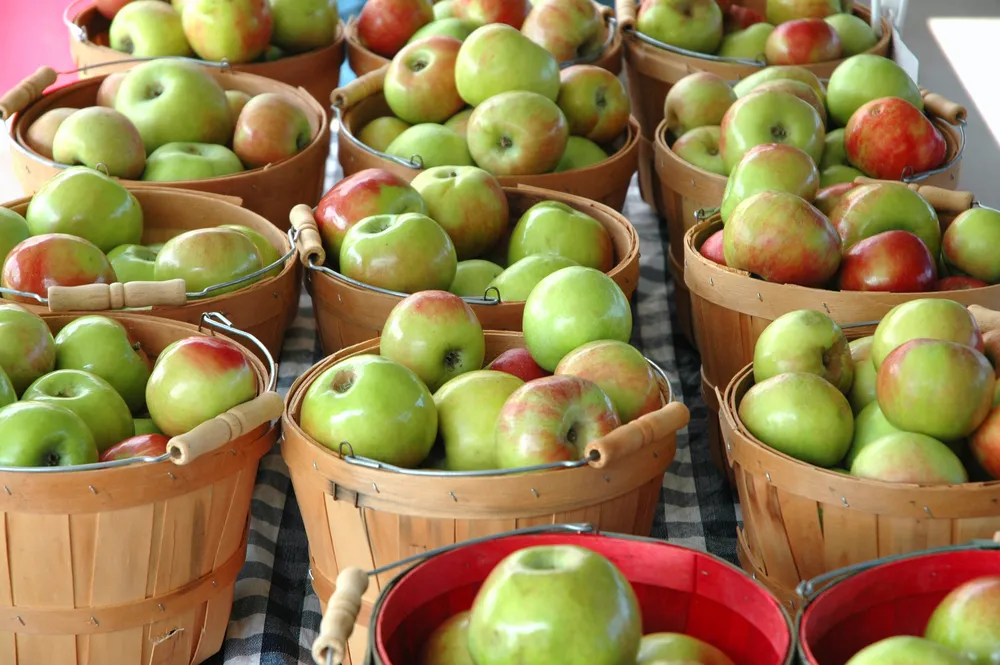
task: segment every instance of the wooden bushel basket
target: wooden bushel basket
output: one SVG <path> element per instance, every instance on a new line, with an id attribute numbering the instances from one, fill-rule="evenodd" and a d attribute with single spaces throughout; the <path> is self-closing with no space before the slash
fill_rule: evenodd
<path id="1" fill-rule="evenodd" d="M 331 45 L 304 53 L 291 55 L 272 62 L 257 62 L 232 65 L 234 70 L 264 77 L 282 82 L 295 88 L 303 88 L 324 107 L 333 90 L 338 87 L 341 67 L 345 56 L 345 27 L 342 21 L 337 26 L 334 41 Z M 81 69 L 80 76 L 84 78 L 94 75 L 89 68 L 101 65 L 101 73 L 127 70 L 138 63 L 130 54 L 110 49 L 108 33 L 110 21 L 100 14 L 90 0 L 73 0 L 63 12 L 63 21 L 69 33 L 69 44 L 73 61 Z"/>
<path id="2" fill-rule="evenodd" d="M 640 188 L 644 199 L 661 213 L 665 214 L 656 180 L 654 140 L 657 128 L 663 118 L 665 98 L 673 84 L 689 74 L 699 71 L 713 72 L 728 81 L 740 80 L 762 69 L 765 63 L 750 60 L 726 58 L 684 50 L 666 45 L 640 34 L 636 28 L 637 0 L 616 0 L 616 13 L 619 29 L 623 33 L 625 70 L 634 114 L 640 123 L 642 135 L 638 169 Z M 867 52 L 888 57 L 891 47 L 892 25 L 883 18 L 881 40 Z M 821 78 L 828 78 L 844 58 L 833 61 L 803 65 Z M 871 17 L 869 9 L 856 3 L 853 12 L 868 23 Z M 738 1 L 734 4 L 748 5 L 763 14 L 765 2 Z"/>
<path id="3" fill-rule="evenodd" d="M 469 609 L 485 578 L 506 556 L 527 547 L 565 545 L 587 548 L 609 559 L 630 582 L 640 606 L 644 633 L 679 632 L 703 640 L 718 648 L 742 665 L 792 665 L 794 654 L 794 639 L 789 616 L 774 597 L 737 567 L 709 554 L 648 538 L 597 532 L 590 524 L 560 524 L 555 526 L 528 528 L 412 556 L 409 569 L 397 575 L 380 593 L 371 618 L 376 630 L 369 630 L 367 662 L 372 665 L 408 665 L 432 632 L 450 616 Z M 352 567 L 339 575 L 336 593 L 329 600 L 319 636 L 313 646 L 313 657 L 317 665 L 340 664 L 356 611 L 369 580 L 366 571 Z"/>
<path id="4" fill-rule="evenodd" d="M 605 24 L 607 39 L 601 52 L 597 57 L 583 58 L 563 63 L 560 67 L 567 67 L 576 64 L 591 64 L 607 70 L 617 75 L 622 71 L 622 40 L 617 28 L 617 23 L 614 17 L 614 11 L 609 7 L 598 5 Z M 347 59 L 352 71 L 359 76 L 372 72 L 388 64 L 391 60 L 373 52 L 363 45 L 357 33 L 357 19 L 351 16 L 346 28 Z"/>
<path id="5" fill-rule="evenodd" d="M 744 523 L 738 534 L 737 552 L 742 566 L 791 607 L 800 605 L 795 589 L 802 582 L 844 567 L 928 548 L 960 544 L 976 538 L 991 538 L 1000 528 L 1000 481 L 966 483 L 958 485 L 924 485 L 868 480 L 813 466 L 774 450 L 753 437 L 739 419 L 738 405 L 753 383 L 753 367 L 749 364 L 733 378 L 720 397 L 722 404 L 722 432 L 737 487 Z M 874 326 L 852 330 L 852 336 L 873 333 Z"/>
<path id="6" fill-rule="evenodd" d="M 914 554 L 884 559 L 839 570 L 803 584 L 798 591 L 804 605 L 797 618 L 798 656 L 802 665 L 843 665 L 858 651 L 880 640 L 900 635 L 923 636 L 934 608 L 955 588 L 982 577 L 995 576 L 1000 569 L 1000 533 L 996 533 L 993 541 L 981 540 L 957 546 L 918 552 Z"/>
<path id="7" fill-rule="evenodd" d="M 368 286 L 347 278 L 324 266 L 325 253 L 315 229 L 312 210 L 304 205 L 293 210 L 292 225 L 300 229 L 299 253 L 308 270 L 307 288 L 312 296 L 322 347 L 328 354 L 378 336 L 391 310 L 405 295 Z M 608 274 L 631 301 L 639 280 L 639 239 L 636 231 L 624 216 L 606 206 L 571 195 L 522 186 L 512 187 L 504 187 L 510 209 L 511 227 L 526 210 L 537 203 L 548 200 L 562 202 L 589 215 L 601 223 L 610 234 L 614 248 L 616 264 Z M 482 298 L 466 298 L 484 329 L 521 331 L 524 302 L 498 302 L 492 289 Z"/>
<path id="8" fill-rule="evenodd" d="M 146 187 L 132 190 L 143 211 L 144 225 L 143 244 L 160 243 L 189 230 L 231 224 L 247 226 L 264 235 L 284 258 L 284 267 L 277 276 L 262 279 L 234 292 L 199 298 L 188 298 L 182 279 L 163 282 L 136 282 L 51 288 L 45 305 L 23 301 L 28 309 L 40 313 L 47 311 L 106 312 L 111 309 L 152 307 L 148 310 L 131 312 L 136 315 L 148 315 L 197 324 L 205 312 L 222 311 L 236 326 L 257 338 L 275 356 L 280 355 L 285 332 L 296 317 L 301 287 L 302 268 L 288 236 L 259 215 L 241 207 L 239 199 L 191 191 Z M 31 198 L 22 198 L 2 205 L 24 215 Z"/>
<path id="9" fill-rule="evenodd" d="M 244 348 L 257 376 L 261 396 L 171 441 L 174 454 L 75 467 L 49 467 L 42 470 L 0 468 L 0 582 L 0 661 L 6 665 L 151 665 L 198 665 L 220 650 L 228 625 L 236 580 L 245 559 L 250 503 L 259 461 L 276 443 L 281 402 L 263 362 Z M 152 358 L 175 340 L 206 333 L 187 323 L 118 313 L 108 315 L 126 326 Z M 77 317 L 66 314 L 42 314 L 54 333 Z"/>
<path id="10" fill-rule="evenodd" d="M 338 136 L 339 158 L 345 177 L 368 168 L 378 168 L 390 171 L 409 181 L 419 173 L 419 163 L 378 152 L 360 142 L 356 136 L 366 124 L 377 118 L 392 115 L 382 92 L 387 66 L 362 76 L 334 92 L 332 99 L 334 112 L 340 120 Z M 611 145 L 601 145 L 610 157 L 602 162 L 588 167 L 563 172 L 520 176 L 498 176 L 497 180 L 505 187 L 512 187 L 520 184 L 575 195 L 604 204 L 618 211 L 623 210 L 631 179 L 637 168 L 639 128 L 635 118 L 631 117 L 627 131 Z"/>
<path id="11" fill-rule="evenodd" d="M 1000 307 L 1000 285 L 968 290 L 905 293 L 839 291 L 772 283 L 751 277 L 749 273 L 719 265 L 702 257 L 697 250 L 709 236 L 723 226 L 721 220 L 716 216 L 692 227 L 684 236 L 685 283 L 690 291 L 694 326 L 698 338 L 702 364 L 702 393 L 709 410 L 709 446 L 712 459 L 719 470 L 731 475 L 719 431 L 717 389 L 722 390 L 742 368 L 753 359 L 753 350 L 759 336 L 772 321 L 783 314 L 800 309 L 813 309 L 825 312 L 841 325 L 878 320 L 897 304 L 920 298 L 946 298 L 967 305 L 974 304 L 995 308 Z M 972 193 L 927 186 L 910 185 L 936 208 L 943 231 L 955 216 L 973 204 Z M 863 183 L 875 181 L 859 178 Z"/>
<path id="12" fill-rule="evenodd" d="M 692 344 L 697 345 L 691 311 L 690 294 L 684 284 L 684 235 L 691 226 L 717 211 L 721 205 L 728 178 L 703 170 L 679 158 L 668 145 L 667 129 L 665 119 L 656 129 L 655 146 L 659 210 L 666 221 L 670 247 L 669 268 L 675 283 L 678 313 L 683 333 Z M 947 150 L 944 165 L 933 170 L 905 177 L 902 181 L 953 190 L 958 188 L 962 157 L 966 143 L 965 128 L 967 112 L 965 108 L 939 95 L 922 89 L 926 112 L 946 140 Z"/>
<path id="13" fill-rule="evenodd" d="M 311 439 L 298 424 L 303 397 L 314 380 L 328 368 L 349 357 L 379 351 L 379 340 L 372 340 L 334 353 L 304 373 L 290 388 L 283 417 L 284 440 L 282 450 L 302 513 L 309 544 L 313 586 L 320 598 L 330 598 L 339 572 L 350 567 L 373 570 L 429 549 L 528 526 L 586 521 L 602 530 L 649 536 L 665 472 L 676 453 L 676 432 L 686 426 L 690 415 L 686 406 L 673 400 L 665 375 L 657 369 L 663 407 L 625 425 L 587 447 L 597 455 L 570 468 L 478 475 L 430 471 L 419 475 L 346 458 Z M 367 619 L 378 592 L 392 577 L 381 573 L 363 598 L 362 626 L 350 640 L 351 657 L 360 665 L 367 643 Z M 507 350 L 524 346 L 521 333 L 486 331 L 486 362 Z"/>
<path id="14" fill-rule="evenodd" d="M 288 230 L 288 212 L 297 203 L 317 203 L 323 192 L 326 163 L 330 148 L 330 126 L 325 108 L 306 91 L 261 76 L 202 63 L 226 90 L 242 90 L 251 95 L 271 92 L 281 94 L 298 105 L 306 114 L 313 132 L 313 140 L 296 155 L 277 163 L 231 175 L 198 180 L 167 182 L 123 181 L 129 188 L 150 187 L 185 189 L 239 197 L 246 208 L 264 217 L 280 229 Z M 56 81 L 58 76 L 52 68 L 42 67 L 0 99 L 0 118 L 7 121 L 13 171 L 26 195 L 31 195 L 66 166 L 45 158 L 29 148 L 25 138 L 26 129 L 45 112 L 58 107 L 82 108 L 95 105 L 98 88 L 106 75 L 83 79 L 43 92 Z"/>

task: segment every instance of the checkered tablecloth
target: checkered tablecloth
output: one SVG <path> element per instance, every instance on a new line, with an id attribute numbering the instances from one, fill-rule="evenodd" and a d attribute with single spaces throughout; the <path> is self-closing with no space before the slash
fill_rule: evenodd
<path id="1" fill-rule="evenodd" d="M 700 357 L 675 329 L 674 287 L 666 266 L 667 240 L 661 229 L 655 212 L 640 199 L 637 181 L 633 180 L 624 212 L 640 235 L 640 281 L 633 303 L 634 326 L 633 343 L 668 372 L 674 391 L 692 411 L 689 427 L 679 433 L 676 458 L 666 474 L 652 536 L 736 561 L 736 528 L 740 512 L 734 496 L 709 459 L 706 436 L 706 408 L 700 396 Z M 301 517 L 286 469 L 277 447 L 262 460 L 253 499 L 248 558 L 236 586 L 234 607 L 223 651 L 208 661 L 209 665 L 312 665 L 310 649 L 320 622 L 319 603 L 308 577 L 308 546 Z M 311 301 L 304 289 L 298 316 L 288 333 L 280 361 L 279 388 L 283 395 L 295 378 L 322 357 Z M 327 189 L 341 178 L 334 139 L 327 171 Z"/>

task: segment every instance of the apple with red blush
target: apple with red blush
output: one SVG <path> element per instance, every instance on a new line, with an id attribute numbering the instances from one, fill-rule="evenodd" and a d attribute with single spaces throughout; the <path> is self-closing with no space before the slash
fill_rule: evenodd
<path id="1" fill-rule="evenodd" d="M 841 57 L 842 48 L 838 34 L 831 24 L 820 18 L 804 18 L 785 22 L 775 27 L 768 37 L 765 46 L 765 57 L 769 65 L 802 65 L 835 60 Z"/>
<path id="2" fill-rule="evenodd" d="M 628 423 L 661 407 L 661 393 L 659 384 L 652 367 L 639 350 L 627 343 L 615 340 L 599 340 L 581 346 L 568 354 L 559 362 L 553 374 L 579 377 L 596 383 L 610 398 L 622 423 Z"/>
<path id="3" fill-rule="evenodd" d="M 103 462 L 114 461 L 139 457 L 159 457 L 166 453 L 169 436 L 157 433 L 147 433 L 130 437 L 108 448 L 101 455 L 98 461 Z"/>
<path id="4" fill-rule="evenodd" d="M 526 382 L 553 375 L 551 373 L 541 368 L 525 348 L 516 348 L 505 351 L 498 356 L 485 368 L 507 373 L 517 377 Z"/>
<path id="5" fill-rule="evenodd" d="M 106 255 L 94 244 L 77 236 L 59 233 L 49 233 L 30 237 L 13 247 L 5 260 L 0 278 L 0 284 L 5 288 L 35 294 L 46 298 L 50 286 L 75 286 L 91 284 L 109 284 L 117 281 L 116 275 Z M 4 296 L 10 299 L 25 302 L 37 302 L 31 299 L 9 295 Z"/>
<path id="6" fill-rule="evenodd" d="M 723 245 L 724 230 L 720 229 L 707 238 L 703 244 L 699 248 L 699 252 L 703 257 L 720 265 L 726 266 Z"/>
<path id="7" fill-rule="evenodd" d="M 360 40 L 365 47 L 377 54 L 390 59 L 404 47 L 417 30 L 435 19 L 431 0 L 368 0 L 362 8 L 357 20 L 357 33 Z"/>
<path id="8" fill-rule="evenodd" d="M 923 173 L 941 166 L 947 157 L 947 145 L 942 134 L 921 110 L 906 100 L 896 97 L 888 97 L 870 101 L 859 108 L 852 114 L 845 128 L 844 146 L 850 163 L 872 178 L 892 180 L 899 180 L 908 175 Z"/>
<path id="9" fill-rule="evenodd" d="M 877 291 L 903 293 L 932 291 L 937 283 L 936 261 L 922 240 L 911 232 L 893 230 L 880 233 L 861 240 L 850 247 L 843 255 L 840 268 L 839 284 L 841 291 Z"/>
<path id="10" fill-rule="evenodd" d="M 939 291 L 963 290 L 981 288 L 990 286 L 987 282 L 970 277 L 961 275 L 954 275 L 941 278 L 938 282 L 934 290 Z"/>
<path id="11" fill-rule="evenodd" d="M 504 23 L 520 30 L 527 15 L 529 7 L 527 0 L 452 0 L 451 9 L 453 16 L 482 25 L 493 23 Z"/>

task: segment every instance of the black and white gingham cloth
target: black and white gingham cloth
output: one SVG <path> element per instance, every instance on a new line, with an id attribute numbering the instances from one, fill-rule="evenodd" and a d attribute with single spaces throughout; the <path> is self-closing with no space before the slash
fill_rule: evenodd
<path id="1" fill-rule="evenodd" d="M 674 391 L 692 411 L 690 426 L 679 433 L 676 458 L 665 478 L 652 536 L 680 545 L 712 553 L 736 563 L 736 529 L 739 512 L 734 495 L 711 463 L 707 447 L 706 408 L 700 396 L 700 358 L 680 333 L 674 334 L 676 314 L 673 298 L 674 286 L 666 267 L 667 238 L 661 232 L 655 212 L 642 201 L 634 178 L 624 213 L 640 234 L 641 265 L 639 286 L 633 300 L 634 329 L 632 342 L 669 374 Z M 262 460 L 252 501 L 252 517 L 247 560 L 237 583 L 231 620 L 222 652 L 207 661 L 208 665 L 313 665 L 310 650 L 320 622 L 320 605 L 308 578 L 309 558 L 304 528 L 285 465 L 277 447 Z M 322 357 L 310 297 L 303 291 L 298 317 L 288 332 L 280 362 L 279 390 L 285 395 L 293 380 Z M 341 178 L 335 132 L 327 168 L 326 190 Z"/>

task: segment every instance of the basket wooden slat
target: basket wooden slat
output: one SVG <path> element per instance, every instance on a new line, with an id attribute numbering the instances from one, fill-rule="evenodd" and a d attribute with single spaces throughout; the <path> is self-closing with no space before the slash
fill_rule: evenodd
<path id="1" fill-rule="evenodd" d="M 228 624 L 235 583 L 245 557 L 250 501 L 259 460 L 277 441 L 277 424 L 265 425 L 184 466 L 169 462 L 143 463 L 111 469 L 49 473 L 0 472 L 0 484 L 7 488 L 0 500 L 0 662 L 18 665 L 55 662 L 77 665 L 112 663 L 116 665 L 190 665 L 204 662 L 221 648 Z M 126 325 L 152 358 L 173 341 L 202 333 L 187 323 L 119 313 L 108 315 Z M 77 317 L 67 314 L 42 314 L 54 333 Z M 262 362 L 244 349 L 252 362 L 261 391 L 268 381 Z"/>
<path id="2" fill-rule="evenodd" d="M 285 437 L 282 450 L 303 515 L 310 546 L 310 561 L 314 588 L 321 600 L 330 598 L 338 572 L 352 566 L 370 570 L 436 547 L 529 526 L 576 522 L 594 523 L 600 530 L 647 536 L 651 529 L 664 473 L 676 453 L 676 432 L 688 419 L 687 409 L 672 400 L 669 384 L 660 381 L 663 408 L 651 416 L 672 433 L 601 469 L 585 467 L 532 474 L 485 477 L 431 477 L 407 476 L 350 464 L 309 438 L 297 423 L 303 397 L 309 385 L 326 369 L 349 356 L 378 352 L 378 340 L 370 340 L 331 355 L 300 376 L 290 390 L 283 419 Z M 381 588 L 392 580 L 392 571 L 378 576 L 365 594 L 359 624 L 350 640 L 350 654 L 359 665 L 365 652 L 369 612 Z M 517 332 L 486 331 L 486 362 L 508 349 L 523 347 L 523 336 Z M 636 422 L 622 427 L 641 427 Z"/>

